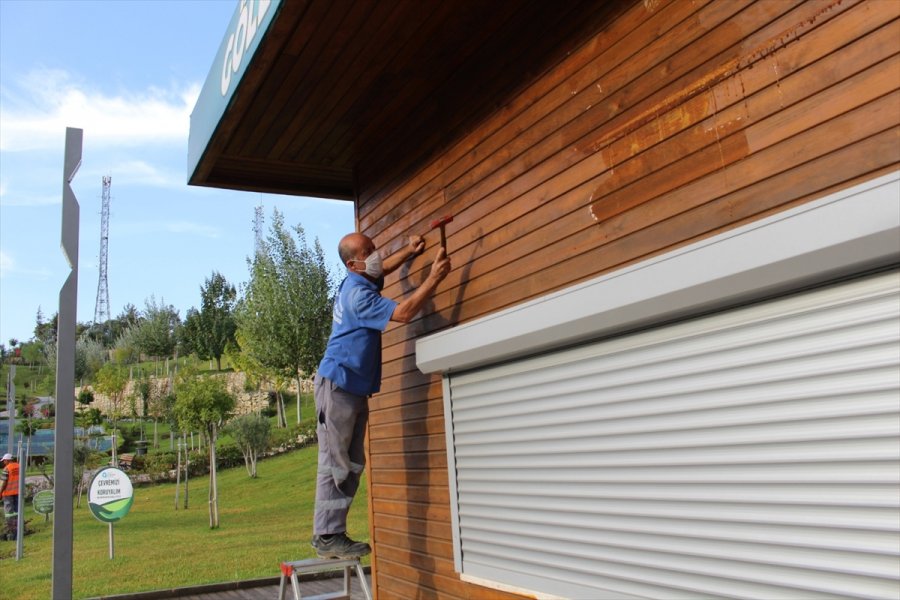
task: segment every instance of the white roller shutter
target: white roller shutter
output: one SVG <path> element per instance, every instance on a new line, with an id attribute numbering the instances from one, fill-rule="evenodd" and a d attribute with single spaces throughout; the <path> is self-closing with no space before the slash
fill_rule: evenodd
<path id="1" fill-rule="evenodd" d="M 458 560 L 464 577 L 567 598 L 728 598 L 900 597 L 900 272 L 894 271 L 636 334 L 468 372 L 447 374 L 448 430 Z"/>

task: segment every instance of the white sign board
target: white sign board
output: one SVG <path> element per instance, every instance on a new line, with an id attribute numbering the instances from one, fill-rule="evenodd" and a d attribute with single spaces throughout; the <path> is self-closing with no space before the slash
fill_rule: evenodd
<path id="1" fill-rule="evenodd" d="M 109 523 L 117 521 L 126 515 L 130 509 L 133 502 L 133 486 L 128 476 L 122 470 L 112 467 L 106 467 L 96 473 L 91 483 L 88 497 L 90 510 L 98 520 Z"/>

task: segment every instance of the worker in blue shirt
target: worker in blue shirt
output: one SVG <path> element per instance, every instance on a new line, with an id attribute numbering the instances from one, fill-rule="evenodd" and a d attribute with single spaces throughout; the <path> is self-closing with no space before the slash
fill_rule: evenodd
<path id="1" fill-rule="evenodd" d="M 314 382 L 318 427 L 319 452 L 316 497 L 312 544 L 320 558 L 350 558 L 364 556 L 371 551 L 369 544 L 354 541 L 346 535 L 346 519 L 365 464 L 364 439 L 368 418 L 368 398 L 381 388 L 381 334 L 391 320 L 407 324 L 413 319 L 449 272 L 451 265 L 444 248 L 439 249 L 427 278 L 410 296 L 399 303 L 381 295 L 385 275 L 394 271 L 409 259 L 422 253 L 425 245 L 421 236 L 412 236 L 404 248 L 383 261 L 372 240 L 361 233 L 352 233 L 343 237 L 338 248 L 340 257 L 347 270 L 347 275 L 340 285 L 334 301 L 332 331 Z"/>

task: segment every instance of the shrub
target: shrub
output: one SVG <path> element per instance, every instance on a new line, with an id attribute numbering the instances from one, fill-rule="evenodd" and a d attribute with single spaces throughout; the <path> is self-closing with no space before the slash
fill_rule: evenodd
<path id="1" fill-rule="evenodd" d="M 304 446 L 317 441 L 317 423 L 313 421 L 311 422 L 304 422 L 296 426 L 295 427 L 298 441 L 301 440 L 305 440 L 305 443 L 301 442 L 299 445 Z"/>
<path id="2" fill-rule="evenodd" d="M 270 449 L 278 449 L 284 447 L 288 447 L 293 439 L 295 439 L 295 434 L 289 429 L 276 428 L 270 432 L 269 445 Z"/>
<path id="3" fill-rule="evenodd" d="M 177 458 L 176 454 L 172 452 L 150 451 L 144 458 L 144 471 L 153 476 L 168 476 L 169 471 L 175 468 L 177 462 Z"/>
<path id="4" fill-rule="evenodd" d="M 146 455 L 134 455 L 131 463 L 130 470 L 137 472 L 144 472 L 146 467 Z"/>
<path id="5" fill-rule="evenodd" d="M 244 465 L 244 460 L 243 455 L 240 449 L 236 443 L 230 442 L 217 446 L 216 453 L 218 467 L 223 468 L 227 468 Z"/>
<path id="6" fill-rule="evenodd" d="M 189 452 L 189 459 L 190 463 L 189 468 L 190 477 L 206 475 L 209 471 L 209 459 L 207 451 L 204 449 L 203 451 L 197 450 Z"/>

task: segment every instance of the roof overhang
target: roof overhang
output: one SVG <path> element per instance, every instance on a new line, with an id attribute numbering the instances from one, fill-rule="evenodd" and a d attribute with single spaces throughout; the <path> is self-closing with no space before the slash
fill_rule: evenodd
<path id="1" fill-rule="evenodd" d="M 329 0 L 240 0 L 191 117 L 187 182 L 194 185 L 353 200 L 359 187 L 388 172 L 397 175 L 423 161 L 476 126 L 484 117 L 507 103 L 510 97 L 593 34 L 632 0 L 573 0 L 561 3 L 532 0 L 501 2 L 494 0 L 341 1 Z"/>
<path id="2" fill-rule="evenodd" d="M 196 183 L 193 179 L 214 139 L 218 126 L 235 96 L 237 88 L 258 48 L 281 5 L 283 0 L 241 0 L 229 25 L 191 115 L 188 148 L 188 165 L 189 183 Z"/>

